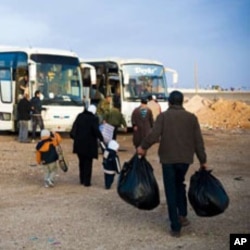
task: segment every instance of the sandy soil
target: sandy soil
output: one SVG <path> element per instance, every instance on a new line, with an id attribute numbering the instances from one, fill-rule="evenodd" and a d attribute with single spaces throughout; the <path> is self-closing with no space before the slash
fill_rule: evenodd
<path id="1" fill-rule="evenodd" d="M 179 239 L 168 236 L 169 224 L 161 174 L 161 169 L 157 155 L 157 144 L 149 150 L 147 158 L 153 166 L 160 187 L 161 203 L 158 207 L 151 211 L 144 211 L 136 209 L 119 198 L 115 183 L 111 190 L 104 190 L 103 185 L 103 175 L 101 167 L 101 155 L 94 163 L 92 186 L 88 188 L 79 185 L 77 158 L 72 152 L 72 142 L 67 135 L 63 135 L 63 148 L 69 164 L 69 170 L 66 174 L 59 169 L 56 181 L 56 186 L 52 188 L 43 188 L 43 173 L 41 167 L 35 164 L 35 144 L 20 144 L 15 139 L 16 135 L 0 134 L 0 200 L 0 216 L 1 220 L 0 233 L 0 250 L 37 249 L 63 249 L 67 250 L 88 249 L 107 250 L 120 249 L 137 250 L 144 249 L 153 250 L 173 249 L 196 250 L 229 249 L 229 233 L 250 233 L 250 225 L 249 205 L 250 197 L 250 177 L 249 166 L 250 130 L 218 130 L 204 129 L 203 132 L 207 150 L 209 165 L 215 176 L 221 180 L 230 198 L 230 205 L 224 213 L 215 217 L 205 218 L 197 217 L 189 204 L 189 218 L 192 224 L 182 230 L 182 235 Z M 131 134 L 119 134 L 118 140 L 122 149 L 119 153 L 121 162 L 128 160 L 133 155 L 134 151 L 131 145 Z M 196 159 L 187 174 L 187 188 L 191 174 L 198 169 L 198 163 Z"/>

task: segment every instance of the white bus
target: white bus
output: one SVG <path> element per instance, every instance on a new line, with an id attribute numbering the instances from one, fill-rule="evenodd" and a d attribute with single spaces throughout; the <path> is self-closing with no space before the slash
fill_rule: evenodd
<path id="1" fill-rule="evenodd" d="M 83 108 L 82 101 L 82 81 L 79 58 L 74 52 L 50 49 L 32 48 L 22 48 L 0 47 L 0 130 L 4 131 L 17 131 L 17 104 L 23 93 L 20 87 L 20 83 L 27 74 L 28 80 L 26 91 L 28 91 L 31 98 L 36 90 L 40 90 L 42 94 L 41 96 L 42 104 L 46 111 L 42 111 L 42 115 L 46 129 L 58 131 L 70 131 L 73 122 L 77 114 L 81 112 Z M 31 125 L 28 129 L 31 130 Z"/>
<path id="2" fill-rule="evenodd" d="M 101 98 L 103 98 L 109 95 L 113 96 L 113 105 L 120 109 L 127 123 L 128 127 L 132 127 L 131 120 L 131 115 L 133 110 L 140 105 L 141 98 L 146 98 L 150 95 L 156 96 L 158 102 L 161 106 L 162 110 L 166 110 L 168 106 L 167 101 L 168 96 L 166 76 L 165 72 L 171 72 L 169 68 L 165 69 L 163 64 L 157 61 L 142 59 L 131 59 L 109 58 L 104 59 L 81 59 L 81 63 L 94 66 L 96 73 L 96 84 L 92 84 L 90 95 L 91 103 L 98 104 Z M 177 72 L 173 70 L 173 79 L 177 81 Z"/>

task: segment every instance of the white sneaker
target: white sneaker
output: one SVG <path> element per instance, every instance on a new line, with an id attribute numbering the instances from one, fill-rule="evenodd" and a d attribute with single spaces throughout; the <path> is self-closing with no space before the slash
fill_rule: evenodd
<path id="1" fill-rule="evenodd" d="M 33 138 L 31 142 L 34 143 L 35 143 L 35 140 Z"/>
<path id="2" fill-rule="evenodd" d="M 47 180 L 45 180 L 44 187 L 47 188 L 49 187 L 49 184 Z"/>
<path id="3" fill-rule="evenodd" d="M 48 179 L 47 181 L 49 186 L 52 187 L 54 187 L 54 182 L 52 180 Z"/>

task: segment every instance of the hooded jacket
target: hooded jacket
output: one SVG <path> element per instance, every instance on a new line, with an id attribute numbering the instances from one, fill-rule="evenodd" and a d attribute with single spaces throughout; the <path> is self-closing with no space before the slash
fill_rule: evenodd
<path id="1" fill-rule="evenodd" d="M 103 159 L 103 170 L 105 174 L 111 174 L 120 173 L 121 169 L 120 161 L 116 151 L 112 149 L 108 148 L 106 150 L 105 148 Z"/>
<path id="2" fill-rule="evenodd" d="M 36 147 L 36 160 L 38 164 L 48 164 L 54 162 L 58 160 L 58 154 L 56 148 L 56 146 L 58 146 L 61 139 L 60 135 L 57 133 L 55 133 L 51 135 L 53 136 L 48 136 L 42 137 L 40 143 L 39 141 Z"/>

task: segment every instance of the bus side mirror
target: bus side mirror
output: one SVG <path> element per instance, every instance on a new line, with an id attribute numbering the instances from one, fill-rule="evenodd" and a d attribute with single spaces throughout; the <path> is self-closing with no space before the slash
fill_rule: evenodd
<path id="1" fill-rule="evenodd" d="M 178 72 L 176 70 L 169 68 L 165 67 L 164 69 L 166 73 L 172 73 L 172 76 L 173 84 L 177 84 L 178 82 Z"/>

